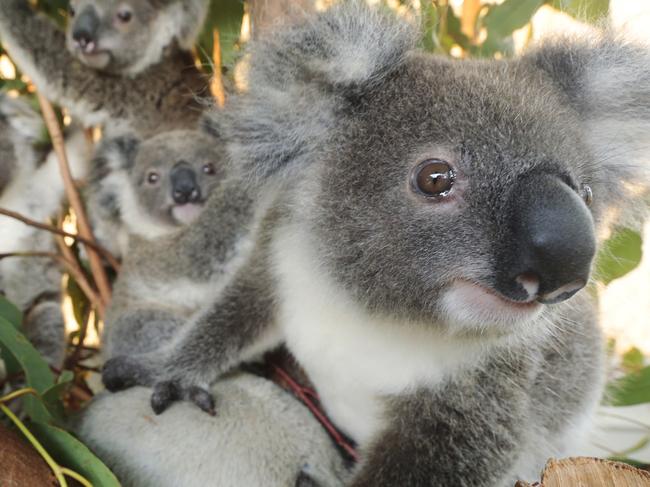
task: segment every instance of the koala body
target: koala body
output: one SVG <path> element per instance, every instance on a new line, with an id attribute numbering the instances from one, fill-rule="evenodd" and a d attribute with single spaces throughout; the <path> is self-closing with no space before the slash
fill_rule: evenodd
<path id="1" fill-rule="evenodd" d="M 14 211 L 34 220 L 46 222 L 59 212 L 64 195 L 64 188 L 55 153 L 38 150 L 37 145 L 46 131 L 41 117 L 23 101 L 2 96 L 0 100 L 0 112 L 3 116 L 1 123 L 6 124 L 0 144 L 7 143 L 7 151 L 1 155 L 3 167 L 13 166 L 8 182 L 0 194 L 0 207 Z M 60 366 L 65 352 L 65 330 L 61 307 L 61 269 L 52 259 L 37 257 L 12 257 L 0 260 L 0 288 L 9 300 L 15 303 L 24 314 L 24 332 L 36 347 L 52 365 Z M 56 252 L 56 246 L 53 236 L 49 233 L 5 216 L 0 216 L 0 253 L 27 252 Z M 66 148 L 74 177 L 83 179 L 87 170 L 87 148 L 83 131 L 76 129 L 66 139 Z"/>
<path id="2" fill-rule="evenodd" d="M 66 32 L 62 32 L 49 20 L 33 12 L 26 0 L 4 1 L 0 15 L 0 39 L 18 66 L 47 97 L 69 109 L 86 126 L 107 124 L 112 133 L 126 129 L 135 130 L 144 137 L 160 131 L 194 126 L 204 107 L 198 97 L 208 97 L 206 76 L 197 69 L 190 51 L 203 23 L 207 9 L 207 0 L 136 0 L 129 2 L 113 0 L 72 0 L 70 4 L 70 18 Z"/>
<path id="3" fill-rule="evenodd" d="M 150 240 L 171 233 L 195 220 L 212 192 L 225 176 L 226 169 L 223 159 L 223 150 L 216 145 L 214 139 L 203 131 L 187 129 L 164 132 L 144 140 L 132 135 L 104 139 L 97 149 L 91 169 L 87 191 L 87 200 L 94 229 L 98 240 L 115 255 L 122 256 L 126 254 L 130 236 Z"/>
<path id="4" fill-rule="evenodd" d="M 359 445 L 362 457 L 349 486 L 509 486 L 519 479 L 535 479 L 549 456 L 569 454 L 570 445 L 584 430 L 602 392 L 602 349 L 595 302 L 585 289 L 604 228 L 647 211 L 650 113 L 650 53 L 606 31 L 588 38 L 554 39 L 515 60 L 455 61 L 416 51 L 417 29 L 359 2 L 348 2 L 298 26 L 281 31 L 253 45 L 248 91 L 232 98 L 225 113 L 213 116 L 252 199 L 249 247 L 238 254 L 232 270 L 214 289 L 214 301 L 189 319 L 164 349 L 114 357 L 106 364 L 102 379 L 112 391 L 138 384 L 153 386 L 151 404 L 156 414 L 182 398 L 211 413 L 215 408 L 209 385 L 242 360 L 284 341 L 311 378 L 331 419 Z M 154 253 L 164 262 L 191 263 L 190 256 L 202 255 L 194 272 L 214 266 L 224 245 L 241 241 L 237 232 L 216 232 L 218 219 L 230 210 L 216 198 L 187 232 L 163 242 Z"/>

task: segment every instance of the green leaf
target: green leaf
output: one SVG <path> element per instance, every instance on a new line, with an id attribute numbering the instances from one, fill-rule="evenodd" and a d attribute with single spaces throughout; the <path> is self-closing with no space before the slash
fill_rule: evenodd
<path id="1" fill-rule="evenodd" d="M 621 229 L 605 242 L 597 258 L 594 273 L 596 278 L 606 285 L 616 279 L 625 275 L 637 267 L 641 260 L 642 256 L 642 239 L 639 233 L 629 229 Z"/>
<path id="2" fill-rule="evenodd" d="M 492 37 L 503 38 L 511 35 L 514 31 L 523 27 L 531 21 L 532 17 L 535 13 L 543 4 L 545 0 L 506 0 L 502 3 L 494 6 L 489 10 L 484 19 L 484 25 L 488 33 L 488 37 Z"/>
<path id="3" fill-rule="evenodd" d="M 213 43 L 213 30 L 218 29 L 221 49 L 222 64 L 229 67 L 234 66 L 238 53 L 237 48 L 241 30 L 242 21 L 244 13 L 244 5 L 242 0 L 211 0 L 210 6 L 204 27 L 198 43 L 200 47 L 199 52 L 203 62 L 208 64 L 212 61 Z"/>
<path id="4" fill-rule="evenodd" d="M 608 404 L 614 406 L 628 406 L 647 403 L 650 403 L 650 365 L 637 372 L 629 374 L 622 378 L 611 382 L 607 387 L 607 392 Z"/>
<path id="5" fill-rule="evenodd" d="M 644 364 L 644 357 L 643 353 L 638 347 L 633 347 L 623 354 L 622 359 L 622 367 L 625 371 L 630 372 L 638 372 L 643 368 Z"/>
<path id="6" fill-rule="evenodd" d="M 88 448 L 66 431 L 57 427 L 38 422 L 33 422 L 28 425 L 30 430 L 58 463 L 79 473 L 91 482 L 94 487 L 119 487 L 120 483 L 115 476 Z"/>
<path id="7" fill-rule="evenodd" d="M 61 373 L 57 380 L 56 384 L 44 391 L 41 397 L 43 403 L 53 418 L 59 423 L 63 423 L 65 416 L 62 398 L 63 395 L 71 385 L 75 375 L 70 371 L 66 370 Z"/>
<path id="8" fill-rule="evenodd" d="M 550 0 L 548 3 L 553 7 L 566 13 L 574 17 L 579 20 L 592 23 L 605 17 L 609 11 L 609 0 Z"/>
<path id="9" fill-rule="evenodd" d="M 438 11 L 436 6 L 431 2 L 425 1 L 421 7 L 422 37 L 422 41 L 421 39 L 423 49 L 429 52 L 433 52 L 436 50 L 437 44 L 436 30 L 438 25 Z"/>
<path id="10" fill-rule="evenodd" d="M 4 297 L 0 295 L 0 317 L 8 321 L 19 331 L 23 319 L 22 312 L 13 304 Z"/>
<path id="11" fill-rule="evenodd" d="M 32 345 L 10 322 L 3 318 L 0 318 L 0 344 L 4 347 L 3 350 L 9 353 L 18 363 L 20 367 L 25 373 L 26 383 L 28 387 L 33 387 L 40 395 L 54 385 L 54 379 L 48 365 Z M 49 421 L 51 417 L 44 404 L 37 398 L 27 395 L 24 399 L 25 410 L 32 420 L 42 421 Z"/>

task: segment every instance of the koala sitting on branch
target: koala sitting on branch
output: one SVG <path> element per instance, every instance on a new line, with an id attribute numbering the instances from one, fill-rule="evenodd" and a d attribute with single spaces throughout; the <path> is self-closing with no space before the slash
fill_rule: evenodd
<path id="1" fill-rule="evenodd" d="M 48 98 L 65 107 L 86 126 L 105 125 L 114 133 L 118 130 L 131 129 L 145 136 L 164 130 L 192 127 L 206 106 L 198 97 L 208 97 L 208 77 L 197 69 L 190 51 L 203 24 L 209 0 L 71 0 L 66 32 L 60 30 L 48 19 L 32 11 L 27 0 L 3 0 L 0 12 L 0 39 L 16 64 Z"/>
<path id="2" fill-rule="evenodd" d="M 220 414 L 210 384 L 251 355 L 285 342 L 311 379 L 330 418 L 359 445 L 361 460 L 348 486 L 512 486 L 517 479 L 536 478 L 548 457 L 564 455 L 589 424 L 589 417 L 601 397 L 603 378 L 602 344 L 593 296 L 584 289 L 590 280 L 593 258 L 613 214 L 620 223 L 631 213 L 645 214 L 650 148 L 650 52 L 606 31 L 590 37 L 553 39 L 515 60 L 454 61 L 416 50 L 417 28 L 360 2 L 350 2 L 253 44 L 248 91 L 232 98 L 226 112 L 213 117 L 242 173 L 242 184 L 253 197 L 257 224 L 250 227 L 251 248 L 237 255 L 236 268 L 214 290 L 213 302 L 191 317 L 165 349 L 111 358 L 104 367 L 103 380 L 111 391 L 138 385 L 153 386 L 152 408 L 159 415 L 177 400 L 189 400 L 208 412 Z M 236 240 L 232 231 L 202 248 L 228 207 L 218 198 L 188 231 L 153 252 L 164 262 L 200 255 L 206 268 L 221 257 L 217 249 Z"/>

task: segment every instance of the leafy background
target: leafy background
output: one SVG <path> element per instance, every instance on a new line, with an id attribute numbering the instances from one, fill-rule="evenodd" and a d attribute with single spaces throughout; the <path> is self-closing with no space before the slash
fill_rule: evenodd
<path id="1" fill-rule="evenodd" d="M 61 482 L 65 482 L 63 475 L 72 476 L 85 485 L 116 486 L 119 482 L 105 465 L 65 429 L 66 417 L 78 410 L 93 395 L 87 381 L 98 371 L 91 364 L 96 362 L 97 349 L 86 343 L 90 330 L 97 326 L 91 303 L 74 280 L 69 277 L 66 292 L 70 299 L 77 330 L 70 335 L 68 359 L 63 370 L 55 370 L 47 364 L 21 332 L 22 313 L 0 296 L 0 357 L 4 360 L 5 379 L 0 380 L 0 410 L 0 421 L 23 432 L 46 460 Z M 506 0 L 500 3 L 470 0 L 451 6 L 447 0 L 420 1 L 417 6 L 405 1 L 384 1 L 385 7 L 396 9 L 403 15 L 419 14 L 423 32 L 421 47 L 428 51 L 459 58 L 476 57 L 499 58 L 512 55 L 534 36 L 531 19 L 544 4 L 584 22 L 593 22 L 607 15 L 610 0 Z M 242 23 L 246 24 L 247 5 L 237 0 L 212 0 L 208 20 L 196 46 L 197 59 L 206 71 L 221 75 L 233 82 L 235 67 L 242 56 Z M 650 371 L 643 353 L 638 348 L 631 348 L 619 359 L 612 379 L 608 386 L 607 402 L 615 407 L 650 403 Z M 642 240 L 639 233 L 630 229 L 618 229 L 607 242 L 596 263 L 597 288 L 602 288 L 633 270 L 640 262 L 642 255 Z M 19 72 L 13 77 L 0 78 L 0 89 L 31 98 L 37 108 L 33 87 Z M 67 0 L 37 0 L 36 7 L 62 26 L 65 21 Z M 613 456 L 631 462 L 628 456 L 650 443 L 650 427 L 645 426 L 645 434 L 637 444 Z M 22 401 L 22 416 L 15 416 L 6 404 Z M 88 280 L 92 282 L 93 277 L 84 261 L 80 261 Z M 24 387 L 14 387 L 16 377 L 22 379 Z M 79 260 L 78 250 L 74 243 L 71 248 Z M 47 133 L 42 143 L 48 143 Z"/>

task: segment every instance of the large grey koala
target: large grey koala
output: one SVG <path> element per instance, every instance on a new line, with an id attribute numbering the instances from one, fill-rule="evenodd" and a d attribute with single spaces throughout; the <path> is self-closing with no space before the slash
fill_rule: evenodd
<path id="1" fill-rule="evenodd" d="M 46 222 L 60 211 L 64 195 L 64 187 L 55 154 L 41 145 L 46 130 L 41 116 L 24 101 L 0 94 L 0 148 L 0 170 L 7 171 L 7 181 L 4 188 L 0 188 L 0 208 L 11 210 L 37 221 Z M 39 257 L 13 257 L 0 260 L 0 291 L 24 312 L 24 332 L 51 365 L 62 366 L 65 349 L 65 327 L 61 307 L 61 288 L 62 270 L 52 259 Z M 0 216 L 0 253 L 31 252 L 56 252 L 56 244 L 51 234 L 8 217 Z M 66 138 L 66 148 L 74 177 L 83 178 L 87 170 L 87 149 L 85 136 L 77 126 Z"/>
<path id="2" fill-rule="evenodd" d="M 209 268 L 246 237 L 251 245 L 236 252 L 227 280 L 212 288 L 213 302 L 190 317 L 166 348 L 114 357 L 105 364 L 103 380 L 111 391 L 135 385 L 154 386 L 150 404 L 158 415 L 181 398 L 219 415 L 210 384 L 251 355 L 284 341 L 312 380 L 331 419 L 359 445 L 361 458 L 349 486 L 510 486 L 518 479 L 535 479 L 548 457 L 566 454 L 585 428 L 602 392 L 602 349 L 594 299 L 587 289 L 593 258 L 607 226 L 647 210 L 650 133 L 650 52 L 606 31 L 589 37 L 552 39 L 514 60 L 456 61 L 417 51 L 417 29 L 387 14 L 352 1 L 262 40 L 252 47 L 248 91 L 232 98 L 225 113 L 213 116 L 242 172 L 241 183 L 253 200 L 249 235 L 215 230 L 228 206 L 223 198 L 214 198 L 189 231 L 165 241 L 154 252 L 162 262 L 195 266 L 194 274 Z M 211 452 L 198 441 L 193 456 Z"/>
<path id="3" fill-rule="evenodd" d="M 108 124 L 108 130 L 134 129 L 144 136 L 164 130 L 189 127 L 196 123 L 205 106 L 199 97 L 209 97 L 207 77 L 197 69 L 190 51 L 206 16 L 208 0 L 71 0 L 67 30 L 63 32 L 47 19 L 32 11 L 27 0 L 3 0 L 0 12 L 0 40 L 18 66 L 48 98 L 66 107 L 87 126 Z"/>
<path id="4" fill-rule="evenodd" d="M 225 176 L 226 170 L 223 151 L 211 136 L 201 130 L 183 129 L 160 133 L 152 137 L 142 139 L 132 134 L 104 139 L 97 148 L 91 168 L 85 195 L 96 239 L 116 256 L 127 254 L 130 237 L 151 240 L 173 232 L 195 220 L 204 206 L 209 196 Z"/>

